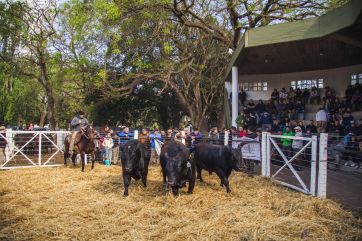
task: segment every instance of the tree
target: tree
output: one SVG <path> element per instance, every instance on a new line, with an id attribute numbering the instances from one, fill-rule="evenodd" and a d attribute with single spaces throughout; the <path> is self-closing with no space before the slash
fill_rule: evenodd
<path id="1" fill-rule="evenodd" d="M 230 48 L 235 49 L 240 39 L 241 34 L 248 29 L 288 21 L 286 22 L 299 20 L 320 15 L 330 8 L 334 8 L 346 2 L 348 0 L 268 0 L 192 0 L 172 0 L 173 4 L 166 5 L 166 9 L 171 10 L 178 21 L 186 26 L 199 29 L 213 38 L 219 41 Z M 209 22 L 210 17 L 219 20 L 217 21 Z"/>
<path id="2" fill-rule="evenodd" d="M 223 87 L 222 79 L 228 50 L 237 46 L 241 34 L 247 29 L 271 24 L 282 21 L 292 21 L 318 15 L 326 10 L 328 1 L 322 0 L 318 1 L 304 0 L 289 1 L 285 0 L 245 1 L 222 0 L 216 1 L 194 1 L 177 0 L 171 1 L 135 2 L 131 1 L 113 2 L 106 6 L 103 1 L 87 1 L 86 11 L 92 11 L 93 15 L 99 17 L 97 29 L 104 29 L 107 41 L 103 73 L 104 82 L 112 92 L 122 96 L 131 94 L 136 87 L 146 81 L 161 81 L 174 91 L 185 112 L 190 116 L 194 126 L 206 129 L 207 125 L 206 121 L 210 119 L 210 110 L 214 108 L 218 109 L 222 105 Z"/>
<path id="3" fill-rule="evenodd" d="M 28 1 L 27 4 L 23 2 L 9 2 L 5 5 L 7 8 L 6 14 L 8 20 L 17 22 L 16 28 L 10 27 L 6 29 L 11 33 L 12 39 L 18 40 L 12 43 L 12 51 L 8 54 L 2 54 L 1 58 L 7 63 L 16 67 L 16 74 L 29 78 L 37 80 L 44 92 L 46 101 L 46 112 L 50 126 L 50 129 L 54 129 L 56 125 L 55 114 L 55 103 L 54 90 L 52 84 L 49 62 L 51 58 L 49 50 L 49 46 L 51 39 L 55 34 L 55 21 L 57 14 L 57 10 L 55 2 L 51 1 L 44 1 L 40 3 L 37 1 Z"/>

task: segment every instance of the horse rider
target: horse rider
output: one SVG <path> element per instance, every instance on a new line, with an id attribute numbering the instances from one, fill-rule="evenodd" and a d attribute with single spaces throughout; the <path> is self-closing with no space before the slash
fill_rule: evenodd
<path id="1" fill-rule="evenodd" d="M 69 148 L 69 153 L 72 154 L 73 154 L 73 150 L 75 141 L 78 133 L 88 126 L 89 124 L 88 120 L 84 117 L 84 113 L 85 114 L 83 111 L 79 111 L 77 115 L 72 120 L 70 124 L 73 132 L 72 135 Z"/>

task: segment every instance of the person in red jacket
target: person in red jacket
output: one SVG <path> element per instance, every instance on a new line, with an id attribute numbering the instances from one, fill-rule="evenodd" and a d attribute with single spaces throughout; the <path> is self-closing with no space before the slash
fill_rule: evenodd
<path id="1" fill-rule="evenodd" d="M 248 134 L 247 133 L 241 125 L 238 129 L 238 136 L 240 137 L 244 137 Z"/>

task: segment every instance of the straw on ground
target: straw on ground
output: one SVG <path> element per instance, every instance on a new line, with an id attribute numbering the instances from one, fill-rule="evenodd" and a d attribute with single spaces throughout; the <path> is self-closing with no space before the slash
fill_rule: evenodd
<path id="1" fill-rule="evenodd" d="M 5 171 L 0 172 L 0 240 L 149 240 L 296 240 L 362 240 L 361 222 L 334 202 L 329 200 L 323 200 L 287 190 L 261 177 L 252 178 L 242 173 L 232 173 L 230 180 L 232 193 L 228 194 L 220 186 L 218 176 L 205 174 L 205 184 L 197 183 L 193 195 L 187 195 L 185 187 L 176 199 L 163 188 L 160 167 L 150 166 L 148 187 L 144 189 L 140 183 L 132 182 L 129 197 L 123 198 L 123 186 L 120 167 L 114 166 L 108 168 L 98 164 L 93 173 L 88 170 L 82 174 L 78 168 L 29 169 Z"/>

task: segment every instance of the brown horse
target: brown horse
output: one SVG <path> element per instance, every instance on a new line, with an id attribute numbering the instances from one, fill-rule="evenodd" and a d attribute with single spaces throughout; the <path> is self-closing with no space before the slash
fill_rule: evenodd
<path id="1" fill-rule="evenodd" d="M 85 162 L 84 154 L 92 154 L 92 170 L 94 169 L 95 153 L 96 148 L 95 145 L 96 134 L 93 128 L 90 125 L 78 132 L 76 139 L 74 143 L 73 153 L 71 158 L 73 163 L 73 165 L 75 165 L 75 161 L 77 154 L 81 154 L 82 168 L 82 172 L 84 172 Z M 70 144 L 72 136 L 72 133 L 65 138 L 64 143 L 65 150 L 64 151 L 64 165 L 67 165 L 67 158 L 69 158 L 71 154 L 69 152 Z"/>

